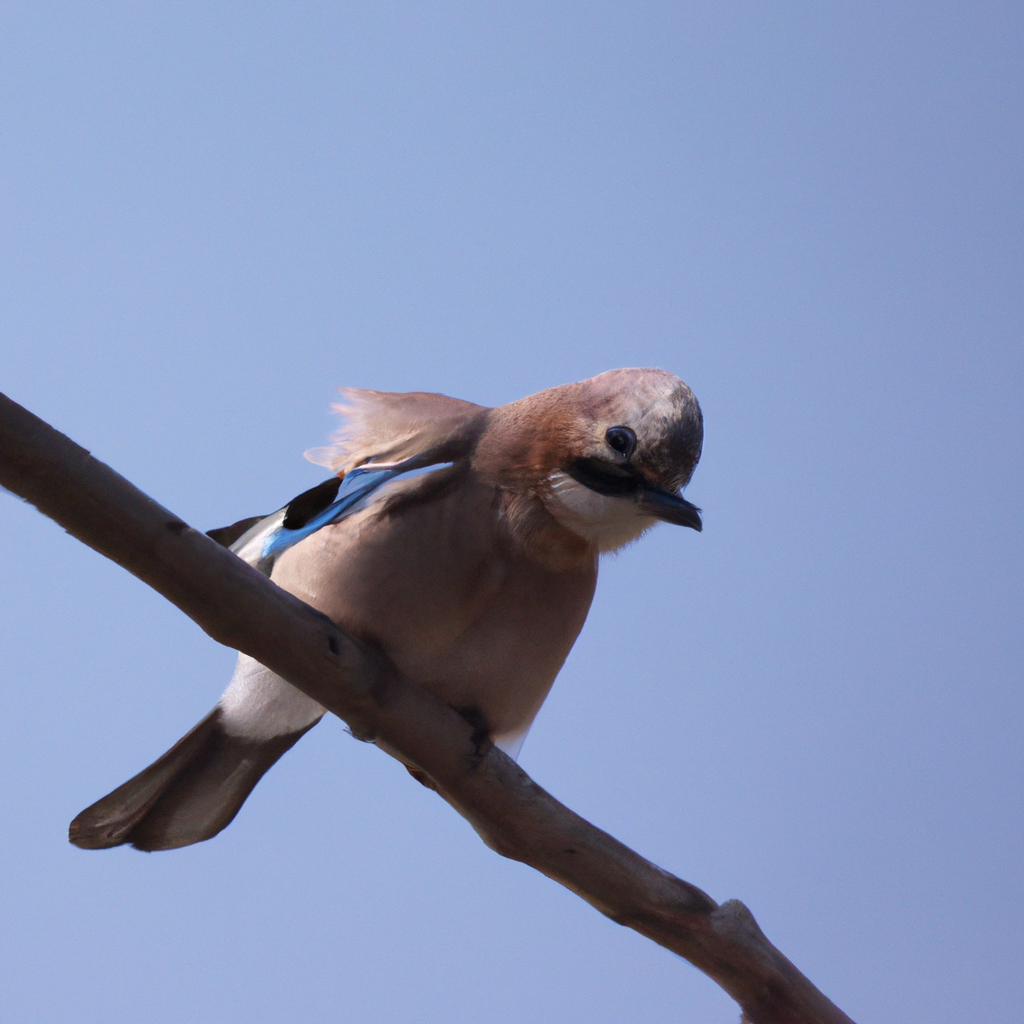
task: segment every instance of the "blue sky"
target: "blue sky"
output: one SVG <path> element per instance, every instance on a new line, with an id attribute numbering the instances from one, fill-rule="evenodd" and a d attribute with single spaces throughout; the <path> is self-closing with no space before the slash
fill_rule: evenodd
<path id="1" fill-rule="evenodd" d="M 335 385 L 441 392 L 491 405 L 617 366 L 659 365 L 687 379 L 704 407 L 707 445 L 687 496 L 706 511 L 704 534 L 661 528 L 604 566 L 591 618 L 523 749 L 521 763 L 546 789 L 645 855 L 721 899 L 743 898 L 779 947 L 857 1021 L 1018 1021 L 1022 1002 L 1022 711 L 1022 154 L 1021 8 L 1013 3 L 853 4 L 11 4 L 0 15 L 0 382 L 1 387 L 200 529 L 273 510 L 323 476 L 300 455 L 329 435 Z M 234 660 L 162 599 L 16 500 L 0 495 L 5 540 L 0 605 L 0 796 L 3 802 L 0 1021 L 361 1021 L 735 1021 L 737 1009 L 707 978 L 526 868 L 498 859 L 447 806 L 333 721 L 313 731 L 260 785 L 234 824 L 212 842 L 174 853 L 79 852 L 64 841 L 69 819 L 166 749 L 216 701 Z"/>

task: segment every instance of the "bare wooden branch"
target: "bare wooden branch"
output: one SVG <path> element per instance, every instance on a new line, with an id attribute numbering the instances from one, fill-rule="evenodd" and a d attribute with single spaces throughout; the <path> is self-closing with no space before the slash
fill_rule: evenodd
<path id="1" fill-rule="evenodd" d="M 281 589 L 205 535 L 193 529 L 63 435 L 0 394 L 0 484 L 31 503 L 90 547 L 110 558 L 168 598 L 219 642 L 253 656 L 346 721 L 356 736 L 374 741 L 429 778 L 443 798 L 471 823 L 483 840 L 501 855 L 526 863 L 580 895 L 605 915 L 679 954 L 712 978 L 739 1003 L 749 1024 L 852 1024 L 849 1018 L 824 996 L 768 941 L 745 906 L 734 899 L 719 906 L 704 892 L 653 865 L 555 800 L 495 746 L 476 747 L 470 725 L 458 714 L 403 677 L 381 653 L 357 642 L 324 616 Z"/>

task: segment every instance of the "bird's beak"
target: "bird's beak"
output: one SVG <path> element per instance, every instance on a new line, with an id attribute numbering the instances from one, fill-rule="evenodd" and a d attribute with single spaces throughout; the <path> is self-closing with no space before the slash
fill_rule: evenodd
<path id="1" fill-rule="evenodd" d="M 647 514 L 677 525 L 687 526 L 698 531 L 702 530 L 701 510 L 686 500 L 678 493 L 651 484 L 637 471 L 629 471 L 617 466 L 610 466 L 600 460 L 588 458 L 579 458 L 565 468 L 565 472 L 579 483 L 599 494 L 614 497 L 633 496 L 641 510 Z"/>
<path id="2" fill-rule="evenodd" d="M 664 521 L 678 525 L 689 527 L 699 532 L 702 530 L 701 510 L 677 493 L 645 483 L 642 488 L 639 503 L 641 510 Z"/>

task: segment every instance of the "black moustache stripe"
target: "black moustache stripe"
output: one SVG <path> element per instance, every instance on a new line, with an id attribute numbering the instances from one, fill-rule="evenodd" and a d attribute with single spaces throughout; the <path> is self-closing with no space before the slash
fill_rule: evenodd
<path id="1" fill-rule="evenodd" d="M 579 458 L 565 468 L 565 472 L 577 482 L 602 495 L 618 497 L 635 495 L 644 485 L 643 477 L 639 473 L 594 458 Z"/>

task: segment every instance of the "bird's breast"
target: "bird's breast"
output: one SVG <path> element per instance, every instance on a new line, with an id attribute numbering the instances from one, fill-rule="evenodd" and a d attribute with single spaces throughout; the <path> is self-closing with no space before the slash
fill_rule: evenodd
<path id="1" fill-rule="evenodd" d="M 503 523 L 493 489 L 471 480 L 449 494 L 429 502 L 401 507 L 392 512 L 375 506 L 314 534 L 280 556 L 272 579 L 356 635 L 379 643 L 403 673 L 454 707 L 478 710 L 494 734 L 504 734 L 528 727 L 583 625 L 596 583 L 596 562 L 558 572 L 537 563 L 516 546 Z"/>

